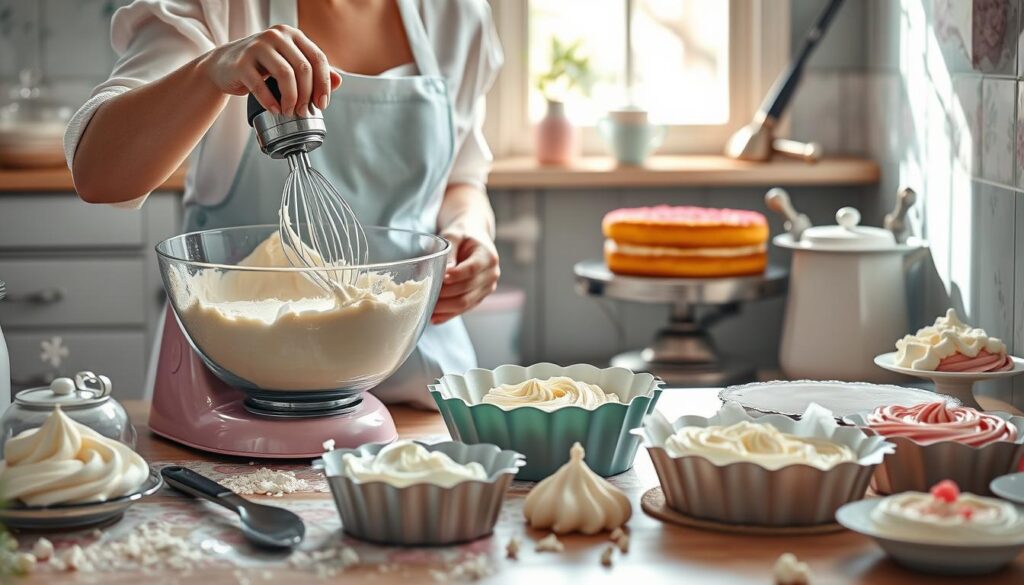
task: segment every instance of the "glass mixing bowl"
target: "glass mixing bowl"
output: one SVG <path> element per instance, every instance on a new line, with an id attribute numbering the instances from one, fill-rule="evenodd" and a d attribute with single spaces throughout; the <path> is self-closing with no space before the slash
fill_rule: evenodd
<path id="1" fill-rule="evenodd" d="M 251 397 L 290 402 L 353 395 L 372 388 L 396 371 L 412 352 L 437 301 L 450 244 L 436 235 L 390 228 L 366 227 L 370 261 L 361 267 L 357 282 L 329 291 L 316 285 L 311 272 L 327 273 L 337 269 L 292 267 L 282 255 L 276 224 L 218 229 L 190 233 L 166 239 L 157 246 L 161 276 L 174 312 L 191 345 L 213 373 L 229 385 L 247 392 Z"/>

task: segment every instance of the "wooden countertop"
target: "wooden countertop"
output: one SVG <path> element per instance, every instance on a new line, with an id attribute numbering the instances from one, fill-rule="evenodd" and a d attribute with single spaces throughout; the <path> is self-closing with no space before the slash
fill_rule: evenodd
<path id="1" fill-rule="evenodd" d="M 848 158 L 829 158 L 814 164 L 781 159 L 766 163 L 753 163 L 733 160 L 722 156 L 654 156 L 642 167 L 617 167 L 612 159 L 605 157 L 586 157 L 567 167 L 541 166 L 531 156 L 496 160 L 487 185 L 493 190 L 507 189 L 653 187 L 689 187 L 839 185 L 863 185 L 876 183 L 879 178 L 879 166 L 871 160 Z M 50 169 L 17 170 L 0 168 L 0 193 L 35 192 L 65 193 L 75 191 L 70 173 L 64 166 Z M 183 167 L 177 171 L 161 186 L 160 190 L 183 191 L 186 171 Z"/>
<path id="2" fill-rule="evenodd" d="M 889 562 L 871 540 L 849 532 L 807 537 L 764 537 L 731 535 L 688 529 L 665 524 L 646 515 L 639 507 L 639 497 L 658 482 L 647 454 L 641 448 L 634 469 L 613 479 L 634 502 L 634 514 L 628 525 L 631 535 L 631 552 L 616 556 L 613 568 L 601 567 L 597 558 L 607 543 L 606 536 L 566 536 L 566 553 L 535 553 L 532 543 L 547 533 L 525 529 L 520 513 L 524 489 L 513 490 L 493 537 L 452 549 L 390 549 L 347 540 L 365 560 L 384 555 L 390 562 L 384 570 L 368 561 L 339 574 L 331 581 L 371 582 L 385 584 L 433 582 L 428 570 L 443 567 L 440 557 L 471 553 L 488 555 L 496 573 L 484 583 L 632 583 L 685 583 L 689 585 L 771 584 L 771 566 L 781 553 L 791 552 L 812 565 L 815 585 L 848 584 L 897 585 L 935 582 L 933 578 L 911 572 Z M 138 451 L 152 463 L 173 461 L 198 466 L 219 462 L 228 467 L 240 460 L 214 456 L 179 446 L 151 435 L 145 425 L 149 405 L 137 402 L 126 405 L 139 431 Z M 199 569 L 190 574 L 188 583 L 269 583 L 293 576 L 296 583 L 318 582 L 316 576 L 289 568 L 282 556 L 258 569 Z M 683 413 L 709 415 L 719 407 L 714 389 L 683 389 L 666 391 L 658 407 L 672 418 Z M 121 584 L 171 581 L 175 575 L 121 573 L 66 575 L 40 574 L 14 582 L 33 583 L 53 582 Z M 398 407 L 391 409 L 402 437 L 434 437 L 447 434 L 442 419 L 435 414 Z M 174 500 L 177 506 L 199 507 L 201 522 L 220 523 L 219 539 L 232 544 L 233 520 L 211 505 L 189 500 L 170 492 L 163 492 L 136 505 L 140 510 Z M 970 581 L 987 585 L 1024 584 L 1024 555 L 1015 565 L 994 575 Z M 329 501 L 329 494 L 315 494 L 258 499 L 272 504 L 292 506 Z M 513 534 L 524 544 L 518 561 L 505 560 L 504 547 Z M 338 523 L 333 508 L 327 507 L 329 521 Z M 35 541 L 33 535 L 24 538 L 23 546 Z M 218 545 L 205 540 L 204 545 L 216 550 Z M 274 466 L 275 462 L 263 461 L 259 465 Z M 316 528 L 307 519 L 308 531 Z"/>

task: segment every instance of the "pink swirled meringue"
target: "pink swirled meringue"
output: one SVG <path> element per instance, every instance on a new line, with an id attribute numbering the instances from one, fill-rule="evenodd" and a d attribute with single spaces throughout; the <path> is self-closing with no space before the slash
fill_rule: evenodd
<path id="1" fill-rule="evenodd" d="M 925 371 L 976 372 L 1002 371 L 1012 369 L 1013 361 L 1008 357 L 1005 343 L 999 339 L 988 335 L 983 329 L 972 327 L 962 322 L 954 309 L 950 308 L 944 316 L 937 318 L 932 325 L 922 328 L 913 335 L 907 335 L 896 342 L 896 353 L 895 364 L 901 367 Z"/>
<path id="2" fill-rule="evenodd" d="M 997 441 L 1014 441 L 1017 437 L 1018 429 L 1007 420 L 969 407 L 950 406 L 942 401 L 907 406 L 894 405 L 878 408 L 866 418 L 870 430 L 887 437 L 903 437 L 922 445 L 926 445 L 942 441 L 953 441 L 976 447 L 981 447 Z"/>

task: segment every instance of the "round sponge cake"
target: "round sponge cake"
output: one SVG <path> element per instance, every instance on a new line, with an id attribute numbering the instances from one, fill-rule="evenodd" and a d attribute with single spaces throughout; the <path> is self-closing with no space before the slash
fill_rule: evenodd
<path id="1" fill-rule="evenodd" d="M 721 247 L 758 245 L 766 243 L 769 233 L 768 225 L 764 216 L 756 211 L 663 205 L 652 207 L 627 208 L 611 211 L 604 218 L 602 225 L 605 237 L 620 243 L 651 245 L 691 247 Z"/>
<path id="2" fill-rule="evenodd" d="M 620 274 L 669 277 L 723 277 L 756 274 L 764 271 L 767 261 L 768 224 L 764 216 L 754 211 L 692 207 L 659 206 L 616 210 L 605 216 L 602 227 L 606 237 L 605 258 L 610 270 Z"/>

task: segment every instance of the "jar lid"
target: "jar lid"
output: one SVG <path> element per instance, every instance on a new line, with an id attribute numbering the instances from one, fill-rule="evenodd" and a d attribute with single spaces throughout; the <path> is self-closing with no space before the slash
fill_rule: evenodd
<path id="1" fill-rule="evenodd" d="M 26 406 L 41 408 L 52 408 L 59 405 L 63 408 L 77 408 L 98 405 L 110 399 L 112 384 L 109 378 L 103 375 L 98 375 L 87 371 L 83 371 L 76 374 L 74 379 L 68 378 L 55 378 L 48 387 L 40 387 L 23 390 L 16 395 L 15 403 Z"/>
<path id="2" fill-rule="evenodd" d="M 852 207 L 844 207 L 836 212 L 837 225 L 811 227 L 803 232 L 801 239 L 808 247 L 820 249 L 883 249 L 897 246 L 896 240 L 892 232 L 881 228 L 858 225 L 861 218 L 859 211 Z"/>

